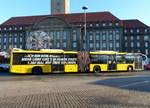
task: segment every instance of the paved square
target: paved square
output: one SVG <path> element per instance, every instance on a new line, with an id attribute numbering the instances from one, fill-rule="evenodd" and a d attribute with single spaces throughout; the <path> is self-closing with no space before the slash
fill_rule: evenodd
<path id="1" fill-rule="evenodd" d="M 93 73 L 91 74 L 52 74 L 40 76 L 9 76 L 9 79 L 10 80 L 0 81 L 0 107 L 3 108 L 150 108 L 150 83 L 149 72 L 144 72 L 147 74 L 139 73 L 110 73 L 101 75 L 97 75 Z M 8 77 L 4 78 L 1 79 L 7 79 Z"/>

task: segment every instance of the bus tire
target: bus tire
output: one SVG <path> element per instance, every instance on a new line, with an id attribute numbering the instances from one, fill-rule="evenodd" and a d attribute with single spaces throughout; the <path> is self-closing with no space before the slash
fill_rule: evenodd
<path id="1" fill-rule="evenodd" d="M 131 66 L 130 65 L 127 69 L 128 72 L 133 71 L 133 67 Z"/>
<path id="2" fill-rule="evenodd" d="M 101 70 L 100 66 L 95 66 L 94 65 L 93 72 L 98 73 L 102 72 L 101 71 Z"/>
<path id="3" fill-rule="evenodd" d="M 36 67 L 32 68 L 32 74 L 37 75 L 41 75 L 43 72 L 42 68 L 40 67 Z"/>

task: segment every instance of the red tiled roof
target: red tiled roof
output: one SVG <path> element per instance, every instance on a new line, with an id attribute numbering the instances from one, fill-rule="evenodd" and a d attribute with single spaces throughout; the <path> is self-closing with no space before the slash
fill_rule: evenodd
<path id="1" fill-rule="evenodd" d="M 44 18 L 51 16 L 57 16 L 67 21 L 68 22 L 72 23 L 79 22 L 84 22 L 84 13 L 74 13 L 72 14 L 65 14 L 49 15 L 33 16 L 17 17 L 13 17 L 8 20 L 2 24 L 1 24 L 2 26 L 13 25 L 30 25 L 34 24 L 38 21 Z M 87 13 L 87 22 L 95 22 L 110 21 L 114 21 L 119 20 L 118 18 L 113 15 L 109 12 L 94 12 L 90 13 Z"/>
<path id="2" fill-rule="evenodd" d="M 125 28 L 148 28 L 148 26 L 142 22 L 136 19 L 132 19 L 134 20 L 123 20 L 121 21 L 122 23 Z"/>

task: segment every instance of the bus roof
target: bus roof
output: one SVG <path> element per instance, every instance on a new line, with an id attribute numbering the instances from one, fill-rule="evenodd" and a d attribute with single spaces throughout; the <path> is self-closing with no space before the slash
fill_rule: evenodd
<path id="1" fill-rule="evenodd" d="M 94 52 L 90 52 L 90 54 L 116 54 L 118 52 L 112 51 L 92 51 Z"/>
<path id="2" fill-rule="evenodd" d="M 22 51 L 12 51 L 12 53 L 63 53 L 65 51 L 34 51 L 28 50 L 24 50 Z"/>
<path id="3" fill-rule="evenodd" d="M 77 54 L 79 52 L 75 51 L 64 51 L 64 54 Z"/>

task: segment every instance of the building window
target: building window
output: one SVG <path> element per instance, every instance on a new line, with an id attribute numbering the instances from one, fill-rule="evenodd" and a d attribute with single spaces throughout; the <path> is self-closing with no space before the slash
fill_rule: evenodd
<path id="1" fill-rule="evenodd" d="M 149 40 L 149 38 L 146 34 L 146 36 L 144 36 L 144 40 Z"/>
<path id="2" fill-rule="evenodd" d="M 127 36 L 125 36 L 124 39 L 127 40 Z"/>
<path id="3" fill-rule="evenodd" d="M 128 47 L 128 43 L 126 41 L 125 43 L 125 47 Z"/>
<path id="4" fill-rule="evenodd" d="M 17 30 L 17 27 L 15 27 L 14 30 Z"/>
<path id="5" fill-rule="evenodd" d="M 112 40 L 113 36 L 111 35 L 109 35 L 109 40 Z"/>
<path id="6" fill-rule="evenodd" d="M 109 26 L 112 26 L 112 23 L 109 23 Z"/>
<path id="7" fill-rule="evenodd" d="M 116 44 L 116 47 L 120 47 L 120 45 L 118 41 Z"/>
<path id="8" fill-rule="evenodd" d="M 14 42 L 16 43 L 17 42 L 17 38 L 14 38 Z"/>
<path id="9" fill-rule="evenodd" d="M 12 38 L 9 38 L 9 42 L 12 42 Z"/>
<path id="10" fill-rule="evenodd" d="M 146 29 L 143 31 L 148 32 L 148 30 Z"/>
<path id="11" fill-rule="evenodd" d="M 66 40 L 67 38 L 67 32 L 65 30 L 63 33 L 63 39 Z"/>
<path id="12" fill-rule="evenodd" d="M 60 47 L 60 43 L 57 43 L 57 48 L 59 48 Z"/>
<path id="13" fill-rule="evenodd" d="M 90 24 L 90 27 L 94 26 L 92 25 L 94 24 Z"/>
<path id="14" fill-rule="evenodd" d="M 5 37 L 4 39 L 4 43 L 6 43 L 7 39 Z"/>
<path id="15" fill-rule="evenodd" d="M 99 27 L 99 24 L 97 22 L 96 27 Z"/>
<path id="16" fill-rule="evenodd" d="M 140 42 L 137 42 L 137 47 L 140 47 Z"/>
<path id="17" fill-rule="evenodd" d="M 110 48 L 114 47 L 113 46 L 112 42 L 110 42 Z"/>
<path id="18" fill-rule="evenodd" d="M 142 51 L 138 50 L 138 54 L 139 53 Z"/>
<path id="19" fill-rule="evenodd" d="M 99 48 L 100 46 L 100 44 L 98 43 L 96 43 L 96 48 Z"/>
<path id="20" fill-rule="evenodd" d="M 119 23 L 115 23 L 116 26 L 119 26 Z"/>
<path id="21" fill-rule="evenodd" d="M 106 25 L 107 24 L 103 23 L 102 26 L 105 27 Z"/>
<path id="22" fill-rule="evenodd" d="M 149 53 L 148 54 L 148 49 L 145 49 L 145 54 L 148 55 Z"/>
<path id="23" fill-rule="evenodd" d="M 134 47 L 134 43 L 132 41 L 131 43 L 131 47 Z"/>
<path id="24" fill-rule="evenodd" d="M 57 40 L 61 39 L 60 38 L 60 35 L 57 34 Z"/>
<path id="25" fill-rule="evenodd" d="M 9 27 L 9 30 L 12 30 L 12 27 Z"/>
<path id="26" fill-rule="evenodd" d="M 127 30 L 125 28 L 124 33 L 127 33 Z"/>
<path id="27" fill-rule="evenodd" d="M 22 44 L 21 46 L 20 44 L 20 48 L 23 48 Z"/>
<path id="28" fill-rule="evenodd" d="M 21 30 L 24 28 L 22 27 L 18 28 Z"/>
<path id="29" fill-rule="evenodd" d="M 136 30 L 138 34 L 140 31 L 138 28 L 137 30 Z"/>
<path id="30" fill-rule="evenodd" d="M 7 30 L 6 26 L 4 29 L 5 30 Z"/>
<path id="31" fill-rule="evenodd" d="M 119 30 L 116 30 L 116 33 L 119 33 Z"/>
<path id="32" fill-rule="evenodd" d="M 73 29 L 73 33 L 76 33 L 78 31 L 74 30 Z"/>
<path id="33" fill-rule="evenodd" d="M 106 35 L 103 35 L 103 40 L 106 40 Z"/>
<path id="34" fill-rule="evenodd" d="M 119 40 L 120 36 L 119 38 L 119 34 L 116 35 L 116 40 Z"/>
<path id="35" fill-rule="evenodd" d="M 23 38 L 20 37 L 20 42 L 23 42 Z"/>
<path id="36" fill-rule="evenodd" d="M 91 34 L 90 36 L 90 40 L 93 40 L 93 36 Z"/>
<path id="37" fill-rule="evenodd" d="M 137 36 L 137 40 L 141 39 L 140 38 L 140 36 Z"/>
<path id="38" fill-rule="evenodd" d="M 75 34 L 73 34 L 73 41 L 77 41 L 77 35 Z"/>
<path id="39" fill-rule="evenodd" d="M 98 36 L 100 35 L 96 35 L 96 40 L 99 40 L 100 37 Z"/>
<path id="40" fill-rule="evenodd" d="M 90 43 L 90 48 L 93 48 L 93 43 Z"/>
<path id="41" fill-rule="evenodd" d="M 3 48 L 6 49 L 6 45 L 5 44 Z"/>
<path id="42" fill-rule="evenodd" d="M 103 48 L 106 48 L 106 43 L 103 43 Z"/>
<path id="43" fill-rule="evenodd" d="M 131 40 L 133 40 L 133 36 L 131 36 Z"/>
<path id="44" fill-rule="evenodd" d="M 73 48 L 76 48 L 77 47 L 77 43 L 75 42 L 73 42 Z"/>
<path id="45" fill-rule="evenodd" d="M 14 36 L 17 36 L 17 33 L 15 33 Z"/>
<path id="46" fill-rule="evenodd" d="M 66 42 L 64 42 L 63 45 L 64 48 L 68 47 L 67 46 Z"/>
<path id="47" fill-rule="evenodd" d="M 130 32 L 133 33 L 133 29 L 130 29 Z"/>
<path id="48" fill-rule="evenodd" d="M 145 42 L 145 47 L 148 47 L 148 42 Z"/>

